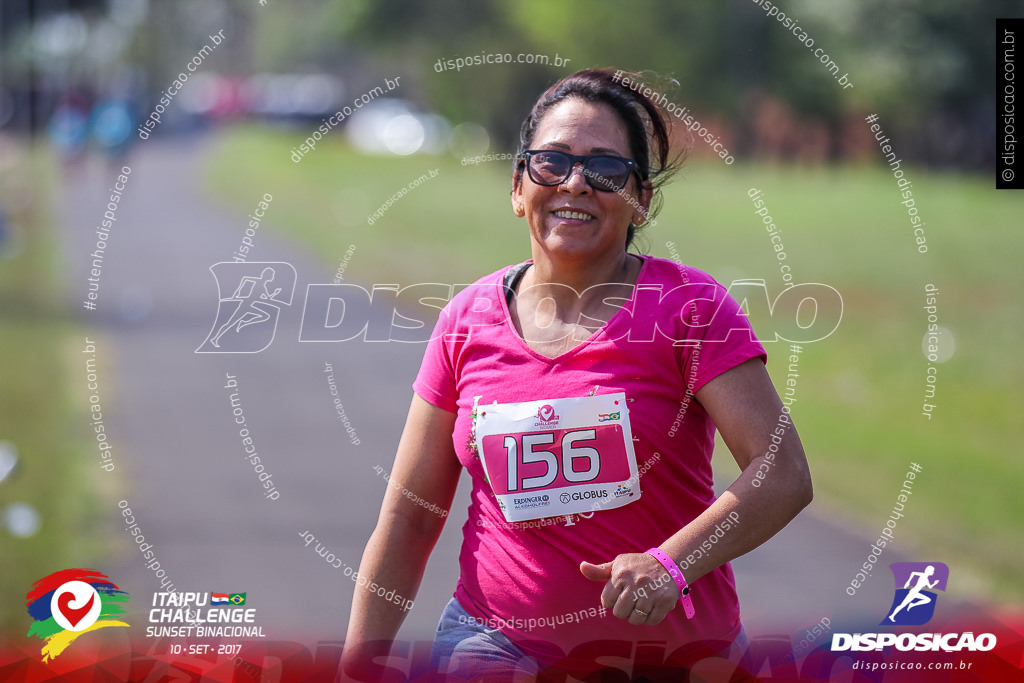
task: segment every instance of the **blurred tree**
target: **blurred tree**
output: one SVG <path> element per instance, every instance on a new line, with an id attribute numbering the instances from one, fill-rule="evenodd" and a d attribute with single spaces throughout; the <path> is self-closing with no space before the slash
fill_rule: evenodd
<path id="1" fill-rule="evenodd" d="M 783 0 L 775 5 L 797 22 L 855 86 L 844 90 L 814 52 L 754 0 L 737 0 L 673 3 L 639 0 L 628 5 L 610 0 L 570 3 L 439 0 L 428 5 L 406 0 L 356 0 L 323 5 L 299 0 L 287 25 L 263 29 L 266 36 L 285 27 L 277 39 L 268 39 L 276 55 L 302 56 L 315 61 L 344 55 L 344 63 L 401 69 L 412 77 L 402 95 L 425 101 L 454 121 L 475 120 L 490 128 L 507 148 L 532 99 L 557 77 L 580 68 L 611 65 L 631 70 L 649 70 L 677 80 L 671 100 L 709 118 L 739 121 L 752 150 L 754 109 L 774 99 L 797 127 L 814 123 L 833 139 L 831 154 L 838 154 L 839 127 L 869 110 L 884 114 L 889 125 L 907 141 L 908 152 L 926 161 L 983 163 L 987 119 L 992 106 L 994 17 L 1015 15 L 1020 4 L 1013 0 L 967 3 L 956 0 Z M 571 59 L 567 67 L 505 64 L 446 69 L 438 60 L 484 53 L 535 53 Z"/>

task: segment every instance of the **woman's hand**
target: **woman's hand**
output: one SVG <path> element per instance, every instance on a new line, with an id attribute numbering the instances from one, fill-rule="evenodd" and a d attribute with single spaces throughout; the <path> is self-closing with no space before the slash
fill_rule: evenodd
<path id="1" fill-rule="evenodd" d="M 584 576 L 590 580 L 606 582 L 601 597 L 602 605 L 612 611 L 613 615 L 634 625 L 657 625 L 675 607 L 679 599 L 679 592 L 675 583 L 658 560 L 647 553 L 619 554 L 613 561 L 597 565 L 586 562 L 581 562 L 580 569 Z"/>

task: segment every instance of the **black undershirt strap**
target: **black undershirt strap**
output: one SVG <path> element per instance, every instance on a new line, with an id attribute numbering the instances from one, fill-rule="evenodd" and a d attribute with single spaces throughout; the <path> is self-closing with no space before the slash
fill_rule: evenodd
<path id="1" fill-rule="evenodd" d="M 506 273 L 503 279 L 503 286 L 505 287 L 506 301 L 510 306 L 515 295 L 515 290 L 526 271 L 533 264 L 529 262 L 524 262 L 509 269 Z"/>

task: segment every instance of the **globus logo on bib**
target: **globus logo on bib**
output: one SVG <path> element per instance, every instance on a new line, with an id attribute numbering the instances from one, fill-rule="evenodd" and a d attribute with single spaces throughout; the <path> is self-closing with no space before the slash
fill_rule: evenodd
<path id="1" fill-rule="evenodd" d="M 602 489 L 600 490 L 589 490 L 581 492 L 571 492 L 573 493 L 563 492 L 560 496 L 561 502 L 566 503 L 573 501 L 585 500 L 597 498 L 604 498 L 608 497 L 608 491 Z"/>

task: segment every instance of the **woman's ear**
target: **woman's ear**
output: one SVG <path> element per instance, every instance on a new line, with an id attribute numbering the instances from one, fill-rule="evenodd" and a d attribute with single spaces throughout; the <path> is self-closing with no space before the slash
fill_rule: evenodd
<path id="1" fill-rule="evenodd" d="M 653 196 L 653 186 L 649 179 L 641 182 L 638 200 L 638 208 L 635 209 L 633 215 L 633 224 L 638 227 L 642 225 L 647 221 L 650 207 Z"/>
<path id="2" fill-rule="evenodd" d="M 525 216 L 525 209 L 523 204 L 522 181 L 522 172 L 521 167 L 517 167 L 513 175 L 513 186 L 511 194 L 511 201 L 514 212 L 516 216 L 521 217 Z"/>

